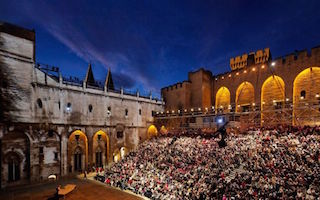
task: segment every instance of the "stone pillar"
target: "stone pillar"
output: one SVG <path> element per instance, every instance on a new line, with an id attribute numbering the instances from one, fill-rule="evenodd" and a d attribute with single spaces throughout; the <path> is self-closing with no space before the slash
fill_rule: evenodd
<path id="1" fill-rule="evenodd" d="M 60 157 L 61 161 L 61 166 L 62 172 L 61 170 L 61 175 L 64 176 L 68 174 L 67 158 L 68 154 L 67 147 L 68 143 L 68 139 L 65 134 L 61 134 L 60 132 L 61 136 L 61 159 Z"/>
<path id="2" fill-rule="evenodd" d="M 92 134 L 87 134 L 88 144 L 88 156 L 86 166 L 85 165 L 86 170 L 91 170 L 91 167 L 93 163 L 93 138 Z M 89 165 L 90 169 L 87 169 Z"/>

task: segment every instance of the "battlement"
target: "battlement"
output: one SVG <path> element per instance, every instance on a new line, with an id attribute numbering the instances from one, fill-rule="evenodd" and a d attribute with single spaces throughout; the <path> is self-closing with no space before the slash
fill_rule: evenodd
<path id="1" fill-rule="evenodd" d="M 276 58 L 274 61 L 277 66 L 281 66 L 281 65 L 285 66 L 286 65 L 297 64 L 301 64 L 301 62 L 306 62 L 307 60 L 311 60 L 316 61 L 316 60 L 320 61 L 320 46 L 316 46 L 316 47 L 311 48 L 311 52 L 306 49 L 293 52 L 284 56 Z"/>
<path id="2" fill-rule="evenodd" d="M 166 91 L 173 90 L 177 90 L 187 86 L 188 85 L 192 84 L 191 83 L 190 81 L 182 81 L 184 82 L 179 82 L 172 85 L 170 85 L 166 87 L 161 88 L 161 92 Z"/>
<path id="3" fill-rule="evenodd" d="M 270 59 L 271 56 L 269 47 L 264 49 L 265 50 L 259 50 L 255 52 L 252 52 L 248 54 L 243 54 L 242 56 L 238 56 L 234 58 L 230 58 L 230 66 L 232 70 L 240 69 L 253 64 L 258 64 L 266 62 Z"/>

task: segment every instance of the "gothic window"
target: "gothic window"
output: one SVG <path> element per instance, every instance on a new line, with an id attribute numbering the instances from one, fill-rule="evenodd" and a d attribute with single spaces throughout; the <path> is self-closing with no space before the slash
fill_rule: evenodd
<path id="1" fill-rule="evenodd" d="M 11 152 L 7 158 L 8 176 L 8 182 L 12 182 L 20 180 L 20 161 L 19 156 L 15 153 Z"/>
<path id="2" fill-rule="evenodd" d="M 108 106 L 107 111 L 107 115 L 110 116 L 111 114 L 111 106 Z"/>
<path id="3" fill-rule="evenodd" d="M 123 132 L 122 131 L 118 131 L 117 134 L 117 138 L 123 138 Z"/>
<path id="4" fill-rule="evenodd" d="M 54 160 L 58 160 L 58 152 L 54 152 Z"/>
<path id="5" fill-rule="evenodd" d="M 67 104 L 66 110 L 67 112 L 71 112 L 72 109 L 72 105 L 69 101 Z"/>
<path id="6" fill-rule="evenodd" d="M 306 92 L 307 91 L 303 90 L 300 92 L 300 97 L 301 99 L 305 99 L 306 97 Z"/>
<path id="7" fill-rule="evenodd" d="M 40 98 L 37 99 L 37 104 L 39 108 L 42 108 L 43 106 L 42 102 Z"/>
<path id="8" fill-rule="evenodd" d="M 93 106 L 90 104 L 88 107 L 89 112 L 91 113 L 93 109 Z"/>

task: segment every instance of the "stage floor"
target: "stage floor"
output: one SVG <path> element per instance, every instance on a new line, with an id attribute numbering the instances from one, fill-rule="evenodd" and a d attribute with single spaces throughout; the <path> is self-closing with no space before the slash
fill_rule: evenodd
<path id="1" fill-rule="evenodd" d="M 13 188 L 0 191 L 0 199 L 11 200 L 39 200 L 54 199 L 55 188 L 59 184 L 63 185 L 70 184 L 76 184 L 77 188 L 65 197 L 69 200 L 91 200 L 89 199 L 98 200 L 142 200 L 143 198 L 105 185 L 91 180 L 82 180 L 73 178 L 71 179 L 67 179 L 55 182 L 38 185 L 29 186 L 20 188 Z"/>

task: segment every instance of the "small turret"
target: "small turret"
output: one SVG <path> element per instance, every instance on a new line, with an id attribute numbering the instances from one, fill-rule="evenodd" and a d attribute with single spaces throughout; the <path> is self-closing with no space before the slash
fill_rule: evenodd
<path id="1" fill-rule="evenodd" d="M 110 67 L 108 70 L 107 76 L 105 82 L 105 88 L 108 90 L 112 90 L 116 89 L 114 87 L 114 85 L 111 72 Z"/>

